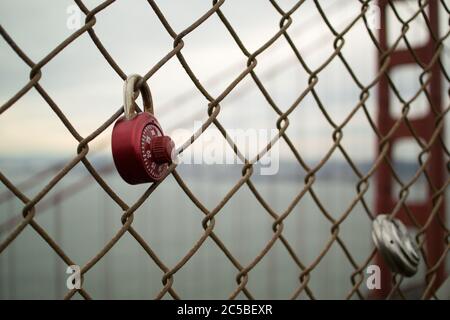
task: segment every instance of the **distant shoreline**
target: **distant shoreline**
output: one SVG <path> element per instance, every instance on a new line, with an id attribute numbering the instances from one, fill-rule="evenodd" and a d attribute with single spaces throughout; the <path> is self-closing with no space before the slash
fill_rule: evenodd
<path id="1" fill-rule="evenodd" d="M 61 167 L 71 159 L 67 158 L 47 156 L 29 158 L 19 157 L 0 157 L 0 171 L 23 175 L 25 167 L 31 175 L 54 166 L 56 170 Z M 220 179 L 235 179 L 241 175 L 243 164 L 217 164 L 213 165 L 185 164 L 180 164 L 177 169 L 182 175 Z M 359 180 L 358 176 L 346 161 L 328 160 L 317 172 L 315 176 L 322 179 Z M 252 179 L 257 179 L 266 180 L 277 179 L 297 181 L 303 181 L 307 173 L 298 162 L 287 160 L 280 160 L 279 172 L 274 175 L 261 176 L 258 169 L 254 171 Z M 419 167 L 418 163 L 403 161 L 395 164 L 395 169 L 398 175 L 405 178 L 412 177 Z M 108 167 L 113 165 L 112 158 L 105 156 L 98 156 L 87 159 L 97 168 L 101 168 Z M 362 174 L 366 174 L 373 166 L 373 162 L 369 161 L 360 161 L 354 163 Z M 75 173 L 86 174 L 87 172 L 83 165 L 79 164 L 71 170 Z M 305 160 L 312 170 L 321 160 Z M 259 169 L 260 164 L 256 164 L 254 168 Z M 113 169 L 111 174 L 116 174 Z"/>

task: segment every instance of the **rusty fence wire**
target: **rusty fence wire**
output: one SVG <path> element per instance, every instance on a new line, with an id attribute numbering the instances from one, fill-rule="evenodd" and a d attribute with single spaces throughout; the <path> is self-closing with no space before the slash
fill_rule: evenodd
<path id="1" fill-rule="evenodd" d="M 347 218 L 357 204 L 361 204 L 370 219 L 374 218 L 378 213 L 366 203 L 365 197 L 369 189 L 369 180 L 373 178 L 382 163 L 391 163 L 389 151 L 391 137 L 402 123 L 407 125 L 421 148 L 419 159 L 420 167 L 410 181 L 402 181 L 397 177 L 393 165 L 388 166 L 401 185 L 400 195 L 391 214 L 395 217 L 400 207 L 406 207 L 408 192 L 420 175 L 430 176 L 427 156 L 436 144 L 443 151 L 446 174 L 450 168 L 448 148 L 445 143 L 442 132 L 449 106 L 441 108 L 430 103 L 435 121 L 431 138 L 425 142 L 417 135 L 408 118 L 411 103 L 421 94 L 425 94 L 428 101 L 432 101 L 427 78 L 431 69 L 437 66 L 447 89 L 450 78 L 441 58 L 445 51 L 443 43 L 449 37 L 450 31 L 448 24 L 444 33 L 437 37 L 433 33 L 427 15 L 427 6 L 436 0 L 417 1 L 414 13 L 408 22 L 396 17 L 403 26 L 401 34 L 386 48 L 381 45 L 376 31 L 368 25 L 366 14 L 372 1 L 365 0 L 354 1 L 360 8 L 360 13 L 347 25 L 338 32 L 328 18 L 318 0 L 313 1 L 321 16 L 322 22 L 334 36 L 332 53 L 318 68 L 310 69 L 290 35 L 290 30 L 293 20 L 292 15 L 303 8 L 305 0 L 299 1 L 288 10 L 283 10 L 276 0 L 269 1 L 279 15 L 279 30 L 254 52 L 249 51 L 235 28 L 221 9 L 226 0 L 213 0 L 209 10 L 182 31 L 175 31 L 155 1 L 148 0 L 148 10 L 152 10 L 159 19 L 161 26 L 173 40 L 173 48 L 143 75 L 138 87 L 151 78 L 162 67 L 171 60 L 178 60 L 194 85 L 207 101 L 204 111 L 209 116 L 199 130 L 200 136 L 209 126 L 216 127 L 243 162 L 241 178 L 214 208 L 207 208 L 177 172 L 176 164 L 171 165 L 168 175 L 172 175 L 180 187 L 203 215 L 201 222 L 204 232 L 181 259 L 174 265 L 167 265 L 133 226 L 134 213 L 143 203 L 152 199 L 152 194 L 165 180 L 151 184 L 135 203 L 127 203 L 117 194 L 88 159 L 90 143 L 115 122 L 122 115 L 123 109 L 120 105 L 97 129 L 85 137 L 80 134 L 41 84 L 42 69 L 68 46 L 87 33 L 92 42 L 118 76 L 125 81 L 127 75 L 104 46 L 95 29 L 98 14 L 114 5 L 114 0 L 105 1 L 91 10 L 80 0 L 75 0 L 76 4 L 85 15 L 85 23 L 39 61 L 32 61 L 1 25 L 0 32 L 4 40 L 30 69 L 28 83 L 0 107 L 0 116 L 14 107 L 16 102 L 32 90 L 36 90 L 78 143 L 76 156 L 65 164 L 37 194 L 30 199 L 23 190 L 25 186 L 16 185 L 0 171 L 0 182 L 23 203 L 22 216 L 0 244 L 0 254 L 4 252 L 27 227 L 33 229 L 67 265 L 76 265 L 77 261 L 71 259 L 35 218 L 37 213 L 36 206 L 77 164 L 82 163 L 96 181 L 98 185 L 123 212 L 121 219 L 122 226 L 99 252 L 92 257 L 81 269 L 82 275 L 86 275 L 116 244 L 125 233 L 130 234 L 160 269 L 162 286 L 155 299 L 171 296 L 175 299 L 184 298 L 177 293 L 174 276 L 198 251 L 209 237 L 236 269 L 236 289 L 228 295 L 231 300 L 241 294 L 250 299 L 259 298 L 246 286 L 252 271 L 273 247 L 276 242 L 280 242 L 298 268 L 298 286 L 289 298 L 297 299 L 302 293 L 312 299 L 317 298 L 310 286 L 311 274 L 333 245 L 337 244 L 342 250 L 354 270 L 349 280 L 353 286 L 344 298 L 367 298 L 362 291 L 365 268 L 375 260 L 376 249 L 369 253 L 364 261 L 356 261 L 340 236 L 340 226 Z M 398 97 L 403 102 L 401 114 L 387 134 L 381 132 L 367 108 L 365 103 L 382 78 L 387 78 L 391 55 L 403 39 L 407 43 L 409 23 L 420 16 L 425 19 L 435 46 L 433 57 L 425 64 L 416 56 L 412 47 L 407 45 L 422 71 L 420 80 L 423 85 L 410 101 Z M 247 60 L 246 68 L 219 94 L 215 96 L 200 82 L 183 53 L 185 38 L 215 14 Z M 268 106 L 279 116 L 275 123 L 278 133 L 269 144 L 252 159 L 247 159 L 227 134 L 227 130 L 218 119 L 221 109 L 221 103 L 244 78 L 251 78 L 255 87 L 263 94 Z M 214 230 L 216 217 L 240 188 L 248 188 L 273 220 L 273 235 L 261 252 L 245 265 L 241 264 Z M 280 140 L 284 141 L 306 173 L 302 189 L 283 212 L 276 212 L 258 191 L 253 182 L 254 165 Z M 255 70 L 258 64 L 258 56 L 272 46 L 276 41 L 286 41 L 300 65 L 309 75 L 308 83 L 293 104 L 284 111 L 273 99 Z M 318 107 L 316 111 L 323 113 L 333 131 L 333 144 L 321 161 L 313 167 L 308 166 L 298 148 L 286 133 L 293 111 L 300 107 L 303 100 L 308 95 L 312 95 Z M 330 223 L 331 230 L 326 244 L 311 263 L 305 265 L 293 246 L 283 234 L 284 221 L 306 194 L 310 195 L 323 215 Z M 358 177 L 356 188 L 357 194 L 345 212 L 336 220 L 324 207 L 315 190 L 316 175 L 324 166 L 334 153 L 341 153 L 352 170 Z M 360 99 L 341 123 L 334 123 L 315 88 L 320 79 L 321 72 L 335 60 L 341 61 L 360 91 Z M 379 152 L 369 171 L 361 172 L 342 144 L 343 130 L 360 109 L 364 113 L 379 142 Z M 343 52 L 346 43 L 345 38 L 355 24 L 363 21 L 379 55 L 379 69 L 375 77 L 367 84 L 363 84 L 349 64 Z M 443 255 L 432 265 L 428 264 L 426 249 L 421 251 L 427 267 L 426 284 L 422 294 L 424 298 L 433 297 L 434 275 L 447 258 L 450 247 L 449 238 L 449 227 L 437 213 L 444 200 L 449 178 L 445 175 L 444 184 L 437 186 L 427 177 L 427 182 L 432 192 L 433 208 L 428 222 L 422 225 L 416 222 L 418 243 L 423 250 L 426 240 L 425 234 L 433 218 L 438 220 L 445 233 Z M 403 295 L 400 285 L 402 277 L 394 274 L 388 297 Z M 70 299 L 77 293 L 88 300 L 92 296 L 83 288 L 68 291 L 63 298 Z M 450 18 L 450 9 L 446 0 L 437 0 L 446 18 Z M 181 153 L 194 143 L 199 135 L 195 135 L 177 150 Z M 394 10 L 399 1 L 388 1 L 388 5 Z M 389 87 L 398 95 L 399 91 L 390 80 Z"/>

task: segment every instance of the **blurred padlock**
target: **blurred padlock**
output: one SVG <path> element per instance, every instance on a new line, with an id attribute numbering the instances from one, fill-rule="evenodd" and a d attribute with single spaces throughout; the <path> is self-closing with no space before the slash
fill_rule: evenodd
<path id="1" fill-rule="evenodd" d="M 406 228 L 400 220 L 396 219 L 391 219 L 386 215 L 382 214 L 377 216 L 372 225 L 372 237 L 375 245 L 381 254 L 387 264 L 392 271 L 408 277 L 410 277 L 416 274 L 420 260 L 420 257 L 418 249 L 408 232 Z"/>

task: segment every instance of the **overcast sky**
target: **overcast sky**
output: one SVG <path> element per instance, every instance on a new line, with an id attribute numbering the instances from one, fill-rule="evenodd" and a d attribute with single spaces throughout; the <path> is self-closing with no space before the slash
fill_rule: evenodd
<path id="1" fill-rule="evenodd" d="M 40 83 L 83 136 L 88 135 L 122 105 L 122 80 L 107 63 L 86 32 L 43 68 Z M 146 74 L 173 46 L 173 42 L 146 1 L 118 1 L 97 15 L 97 22 L 94 28 L 104 45 L 125 73 Z M 76 142 L 36 90 L 32 89 L 11 108 L 0 116 L 0 151 L 2 156 L 56 155 L 69 157 L 76 153 Z M 33 61 L 37 62 L 74 31 L 67 28 L 68 11 L 75 2 L 66 0 L 50 1 L 2 0 L 0 4 L 0 23 Z M 185 45 L 182 51 L 191 68 L 212 96 L 217 96 L 245 69 L 246 59 L 218 17 L 214 15 L 184 39 Z M 207 117 L 207 101 L 195 87 L 176 58 L 172 58 L 148 82 L 152 92 L 156 114 L 164 129 L 169 133 L 180 127 L 191 129 L 195 121 L 204 121 Z M 255 71 L 282 110 L 287 109 L 307 85 L 307 74 L 298 62 L 284 38 L 280 38 L 273 46 L 258 57 L 258 64 Z M 227 0 L 221 8 L 249 51 L 254 51 L 279 30 L 280 15 L 269 2 L 264 0 L 250 1 Z M 248 75 L 223 102 L 219 120 L 227 128 L 276 128 L 276 115 L 257 88 L 252 79 Z M 308 1 L 292 16 L 293 24 L 289 31 L 300 52 L 312 69 L 319 66 L 333 51 L 333 37 L 320 16 L 312 1 Z M 332 144 L 332 129 L 309 95 L 291 116 L 288 133 L 306 158 L 317 158 L 323 156 Z M 339 60 L 335 60 L 320 73 L 316 89 L 323 103 L 336 123 L 341 122 L 357 103 L 360 92 Z M 362 82 L 368 85 L 376 71 L 376 51 L 361 21 L 355 25 L 345 38 L 343 53 Z M 28 82 L 30 68 L 0 39 L 0 105 L 5 102 Z M 354 159 L 363 160 L 374 158 L 375 142 L 364 114 L 360 110 L 344 131 L 344 145 Z M 180 32 L 211 7 L 211 1 L 156 1 L 175 31 Z M 355 0 L 320 1 L 332 24 L 339 30 L 360 12 L 360 2 Z M 404 68 L 392 76 L 405 98 L 412 97 L 419 86 L 417 77 L 420 72 L 417 68 Z M 111 128 L 92 143 L 91 152 L 109 152 Z M 423 24 L 412 24 L 410 41 L 417 44 L 424 39 Z M 376 90 L 372 90 L 367 106 L 374 116 Z M 393 40 L 400 30 L 400 24 L 393 24 L 389 38 Z M 407 16 L 415 8 L 416 2 L 400 9 Z M 295 1 L 279 1 L 283 8 L 289 8 Z M 283 157 L 293 159 L 285 147 L 281 147 Z M 413 148 L 406 146 L 402 156 L 410 156 Z M 420 112 L 424 104 L 420 104 L 421 99 L 412 107 Z M 91 8 L 102 1 L 84 1 Z M 449 67 L 448 48 L 443 62 Z M 445 19 L 441 19 L 442 30 L 446 30 Z M 184 141 L 176 141 L 179 146 Z"/>

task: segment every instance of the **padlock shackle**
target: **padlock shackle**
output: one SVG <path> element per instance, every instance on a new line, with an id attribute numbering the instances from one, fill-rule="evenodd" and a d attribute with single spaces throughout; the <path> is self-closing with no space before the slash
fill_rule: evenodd
<path id="1" fill-rule="evenodd" d="M 123 89 L 124 94 L 124 113 L 127 120 L 131 119 L 137 114 L 136 109 L 135 99 L 139 96 L 139 91 L 142 95 L 142 99 L 144 108 L 144 111 L 154 115 L 153 107 L 152 98 L 149 86 L 144 80 L 141 86 L 137 92 L 135 89 L 136 83 L 142 79 L 141 75 L 133 74 L 129 75 L 125 81 Z"/>

